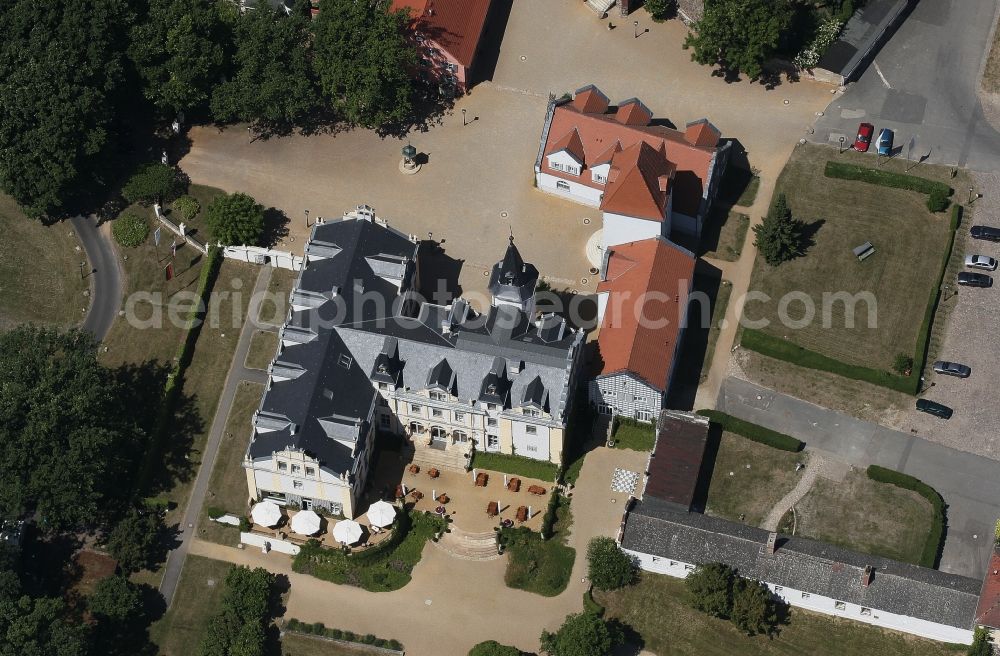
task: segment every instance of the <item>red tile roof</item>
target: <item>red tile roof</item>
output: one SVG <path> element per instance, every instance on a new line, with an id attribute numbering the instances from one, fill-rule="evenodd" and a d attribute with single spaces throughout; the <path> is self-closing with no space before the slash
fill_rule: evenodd
<path id="1" fill-rule="evenodd" d="M 652 119 L 652 112 L 647 108 L 637 99 L 633 98 L 623 102 L 619 105 L 614 117 L 618 122 L 626 125 L 639 126 L 648 126 Z"/>
<path id="2" fill-rule="evenodd" d="M 575 157 L 581 164 L 584 160 L 584 151 L 581 139 L 578 131 L 574 127 L 570 132 L 553 144 L 552 149 L 549 154 L 553 154 L 565 150 Z"/>
<path id="3" fill-rule="evenodd" d="M 604 185 L 593 182 L 588 169 L 607 161 L 606 154 L 618 141 L 623 149 L 644 141 L 656 150 L 664 146 L 667 160 L 674 164 L 677 172 L 673 185 L 673 206 L 676 211 L 691 216 L 698 213 L 714 155 L 717 149 L 719 132 L 707 121 L 695 122 L 696 128 L 683 132 L 660 125 L 621 123 L 610 109 L 592 112 L 580 109 L 594 107 L 593 96 L 600 91 L 592 87 L 586 87 L 577 94 L 585 96 L 582 100 L 561 104 L 555 108 L 544 150 L 545 155 L 552 153 L 557 140 L 561 139 L 574 128 L 578 130 L 583 148 L 585 167 L 579 177 L 550 169 L 544 157 L 540 168 L 545 173 L 597 189 L 604 189 Z M 646 109 L 638 101 L 624 104 L 628 119 L 637 121 Z"/>
<path id="4" fill-rule="evenodd" d="M 709 429 L 709 420 L 697 415 L 673 411 L 664 411 L 661 415 L 655 448 L 649 461 L 649 475 L 642 496 L 644 500 L 651 497 L 681 506 L 684 511 L 692 510 L 706 448 Z"/>
<path id="5" fill-rule="evenodd" d="M 655 388 L 665 392 L 673 363 L 673 358 L 688 300 L 687 293 L 694 275 L 695 258 L 687 251 L 661 237 L 611 246 L 605 278 L 598 286 L 598 293 L 608 292 L 609 296 L 598 337 L 601 366 L 599 376 L 628 370 Z"/>
<path id="6" fill-rule="evenodd" d="M 467 68 L 472 66 L 492 0 L 391 0 L 391 10 L 408 10 L 413 18 L 413 28 L 420 31 L 426 38 L 432 40 L 445 50 L 458 62 Z"/>
<path id="7" fill-rule="evenodd" d="M 718 143 L 722 133 L 704 118 L 687 124 L 685 131 L 685 139 L 690 143 L 697 146 L 713 146 Z"/>
<path id="8" fill-rule="evenodd" d="M 1000 629 L 1000 552 L 994 547 L 984 580 L 975 617 L 975 623 L 996 629 Z"/>
<path id="9" fill-rule="evenodd" d="M 656 150 L 646 142 L 639 142 L 615 154 L 612 160 L 601 208 L 607 212 L 657 221 L 663 220 L 670 189 L 669 180 L 674 172 L 674 167 L 666 158 L 663 146 Z"/>

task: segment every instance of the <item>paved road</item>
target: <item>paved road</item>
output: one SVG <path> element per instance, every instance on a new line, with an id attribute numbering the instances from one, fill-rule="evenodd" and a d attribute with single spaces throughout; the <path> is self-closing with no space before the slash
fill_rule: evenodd
<path id="1" fill-rule="evenodd" d="M 76 216 L 70 220 L 85 250 L 92 269 L 91 305 L 82 328 L 94 334 L 98 341 L 103 340 L 112 325 L 121 305 L 122 286 L 121 273 L 117 257 L 109 238 L 107 229 L 98 228 L 95 217 Z"/>
<path id="2" fill-rule="evenodd" d="M 263 383 L 260 371 L 245 369 L 244 364 L 254 333 L 259 327 L 256 322 L 263 293 L 267 289 L 272 271 L 271 267 L 262 267 L 256 281 L 247 315 L 213 420 L 198 472 L 180 524 L 181 542 L 168 556 L 159 590 L 170 607 L 196 529 L 227 420 L 239 383 L 244 380 Z M 237 454 L 226 454 L 226 457 L 242 457 Z"/>
<path id="3" fill-rule="evenodd" d="M 940 567 L 943 571 L 978 578 L 983 576 L 992 545 L 994 525 L 1000 514 L 1000 462 L 951 448 L 826 409 L 730 376 L 721 387 L 717 408 L 734 416 L 793 436 L 806 442 L 808 446 L 860 467 L 875 464 L 900 471 L 918 478 L 936 489 L 948 505 L 948 532 Z"/>
<path id="4" fill-rule="evenodd" d="M 852 143 L 858 124 L 862 121 L 896 130 L 896 146 L 905 148 L 912 136 L 916 138 L 913 160 L 930 150 L 929 162 L 989 171 L 1000 168 L 1000 134 L 985 121 L 977 92 L 983 62 L 989 50 L 991 29 L 998 6 L 995 0 L 921 0 L 856 83 L 851 84 L 843 95 L 836 98 L 817 122 L 813 142 L 837 144 L 842 134 Z"/>

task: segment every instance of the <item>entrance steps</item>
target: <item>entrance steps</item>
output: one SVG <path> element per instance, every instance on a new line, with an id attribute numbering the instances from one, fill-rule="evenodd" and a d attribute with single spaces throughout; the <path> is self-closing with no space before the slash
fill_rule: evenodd
<path id="1" fill-rule="evenodd" d="M 464 531 L 452 525 L 449 532 L 444 533 L 438 542 L 432 544 L 454 557 L 470 561 L 489 561 L 501 558 L 497 551 L 496 533 L 492 531 L 481 533 L 473 533 Z"/>
<path id="2" fill-rule="evenodd" d="M 587 0 L 585 4 L 599 15 L 603 15 L 605 13 L 615 4 L 615 0 Z"/>
<path id="3" fill-rule="evenodd" d="M 442 450 L 418 447 L 414 451 L 412 459 L 413 463 L 419 465 L 422 469 L 433 468 L 461 471 L 465 470 L 468 460 L 463 453 L 457 450 Z"/>

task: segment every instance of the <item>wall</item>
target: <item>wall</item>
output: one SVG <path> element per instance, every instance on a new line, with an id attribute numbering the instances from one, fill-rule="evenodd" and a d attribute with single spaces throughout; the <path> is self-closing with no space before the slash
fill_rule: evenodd
<path id="1" fill-rule="evenodd" d="M 605 376 L 601 376 L 589 382 L 588 389 L 588 395 L 590 402 L 596 405 L 603 404 L 611 406 L 616 414 L 621 414 L 627 417 L 636 418 L 636 412 L 645 411 L 651 413 L 653 420 L 657 417 L 662 406 L 662 393 L 634 376 L 624 373 L 616 373 Z M 637 401 L 633 397 L 638 397 L 645 400 Z M 600 388 L 608 391 L 615 394 L 607 393 Z"/>
<path id="2" fill-rule="evenodd" d="M 302 268 L 303 258 L 284 251 L 251 246 L 227 246 L 222 248 L 224 257 L 257 264 L 269 264 L 273 267 L 297 271 Z"/>
<path id="3" fill-rule="evenodd" d="M 573 181 L 565 180 L 544 172 L 537 172 L 536 177 L 536 182 L 539 189 L 592 207 L 599 207 L 603 191 Z M 566 191 L 556 188 L 557 181 L 565 182 L 570 185 L 570 190 Z M 584 175 L 590 175 L 585 170 Z"/>
<path id="4" fill-rule="evenodd" d="M 603 212 L 603 221 L 602 246 L 604 253 L 612 246 L 655 237 L 669 235 L 669 225 L 667 221 L 662 222 L 640 219 L 612 213 Z"/>
<path id="5" fill-rule="evenodd" d="M 267 544 L 270 546 L 270 550 L 273 551 L 290 555 L 297 555 L 300 551 L 300 547 L 292 543 L 275 538 L 254 533 L 241 532 L 240 542 L 245 545 L 252 547 L 262 548 Z"/>
<path id="6" fill-rule="evenodd" d="M 904 632 L 930 639 L 951 643 L 970 644 L 973 636 L 972 631 L 916 618 L 898 615 L 875 609 L 870 609 L 870 615 L 862 615 L 862 607 L 851 603 L 844 603 L 844 610 L 838 610 L 835 605 L 838 601 L 831 598 L 764 582 L 773 593 L 791 606 Z M 685 579 L 694 569 L 694 565 L 625 549 L 624 551 L 636 559 L 642 570 Z"/>
<path id="7" fill-rule="evenodd" d="M 529 424 L 521 421 L 513 421 L 511 425 L 513 452 L 517 455 L 540 460 L 550 460 L 549 437 L 550 427 L 540 424 L 530 424 L 535 427 L 536 435 L 527 435 L 526 428 Z M 533 451 L 528 447 L 534 447 Z"/>

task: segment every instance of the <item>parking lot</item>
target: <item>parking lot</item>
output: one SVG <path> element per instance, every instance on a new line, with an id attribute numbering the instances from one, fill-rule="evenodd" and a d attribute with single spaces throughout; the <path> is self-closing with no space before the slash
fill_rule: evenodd
<path id="1" fill-rule="evenodd" d="M 912 410 L 904 420 L 904 430 L 915 430 L 919 436 L 956 448 L 1000 459 L 1000 405 L 996 403 L 1000 357 L 1000 342 L 997 338 L 997 327 L 1000 322 L 1000 282 L 993 271 L 994 287 L 987 289 L 956 287 L 953 274 L 945 279 L 944 302 L 952 307 L 940 349 L 931 357 L 958 362 L 970 366 L 973 374 L 967 379 L 935 374 L 928 368 L 923 397 L 946 405 L 954 409 L 953 417 L 946 421 Z M 956 249 L 961 249 L 961 254 L 981 254 L 1000 259 L 1000 244 L 972 239 L 967 235 L 972 224 L 1000 227 L 1000 196 L 987 192 L 982 199 L 975 201 L 972 219 L 963 221 L 956 239 Z M 1000 174 L 975 174 L 978 187 L 985 190 L 996 189 L 1000 181 Z M 961 189 L 958 194 L 968 193 Z"/>

